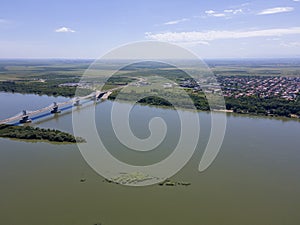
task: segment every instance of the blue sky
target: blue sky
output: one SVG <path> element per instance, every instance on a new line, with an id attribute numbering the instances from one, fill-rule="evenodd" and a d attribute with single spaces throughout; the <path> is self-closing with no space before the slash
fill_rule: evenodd
<path id="1" fill-rule="evenodd" d="M 224 1 L 216 0 L 180 0 L 153 0 L 149 1 L 135 0 L 84 0 L 71 1 L 57 0 L 48 1 L 42 0 L 30 0 L 22 1 L 11 0 L 9 1 L 1 1 L 0 14 L 0 58 L 97 58 L 116 47 L 130 42 L 148 40 L 166 41 L 180 45 L 191 50 L 201 57 L 206 58 L 236 58 L 259 57 L 300 57 L 300 0 L 278 0 L 258 1 L 228 0 Z"/>

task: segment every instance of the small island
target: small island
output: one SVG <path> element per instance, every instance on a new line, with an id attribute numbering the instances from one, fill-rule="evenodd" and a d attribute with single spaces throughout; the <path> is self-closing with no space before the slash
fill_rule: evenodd
<path id="1" fill-rule="evenodd" d="M 141 172 L 134 172 L 130 173 L 122 172 L 119 175 L 112 177 L 108 179 L 104 179 L 105 182 L 109 183 L 125 185 L 133 185 L 142 184 L 147 185 L 150 180 L 150 184 L 152 183 L 151 181 L 155 180 L 154 184 L 158 182 L 156 181 L 162 181 L 157 184 L 160 186 L 190 186 L 191 184 L 190 182 L 178 181 L 174 181 L 170 179 L 165 179 L 151 176 L 147 174 L 145 174 Z M 81 181 L 82 182 L 86 181 L 82 181 L 83 179 Z"/>
<path id="2" fill-rule="evenodd" d="M 182 182 L 184 181 L 179 182 L 170 180 L 171 179 L 167 179 L 162 182 L 158 184 L 161 186 L 181 186 L 179 185 L 184 186 L 189 186 L 192 184 L 188 182 Z"/>
<path id="3" fill-rule="evenodd" d="M 71 134 L 57 130 L 53 129 L 47 129 L 35 127 L 27 126 L 20 126 L 4 124 L 0 124 L 0 137 L 7 138 L 12 138 L 29 140 L 46 141 L 64 143 L 82 143 L 86 141 L 83 138 L 79 137 L 75 137 Z"/>
<path id="4" fill-rule="evenodd" d="M 104 181 L 108 183 L 120 184 L 125 185 L 131 185 L 131 184 L 135 185 L 143 183 L 144 184 L 148 184 L 146 183 L 152 180 L 157 180 L 160 178 L 153 177 L 147 174 L 145 174 L 141 172 L 133 172 L 131 173 L 121 172 L 119 175 L 112 177 L 109 179 L 105 179 Z"/>

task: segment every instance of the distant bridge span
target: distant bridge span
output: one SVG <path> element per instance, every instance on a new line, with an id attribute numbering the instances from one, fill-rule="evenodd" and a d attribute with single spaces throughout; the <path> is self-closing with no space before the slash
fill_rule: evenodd
<path id="1" fill-rule="evenodd" d="M 97 91 L 90 94 L 86 96 L 80 97 L 76 97 L 68 101 L 59 103 L 55 103 L 49 106 L 33 111 L 27 113 L 25 109 L 23 112 L 24 113 L 16 116 L 15 116 L 2 120 L 0 120 L 0 124 L 4 124 L 13 122 L 19 120 L 21 121 L 22 119 L 27 118 L 45 112 L 54 110 L 56 107 L 56 111 L 57 109 L 66 105 L 79 105 L 79 102 L 83 100 L 90 99 L 95 99 L 93 100 L 102 99 L 107 99 L 108 97 L 112 92 L 113 91 L 120 88 L 120 87 L 112 89 L 105 91 Z"/>

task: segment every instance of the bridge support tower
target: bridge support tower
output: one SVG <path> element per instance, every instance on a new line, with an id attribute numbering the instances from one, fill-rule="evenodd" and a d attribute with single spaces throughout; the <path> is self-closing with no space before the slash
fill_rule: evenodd
<path id="1" fill-rule="evenodd" d="M 58 109 L 58 106 L 56 102 L 53 103 L 54 105 L 51 111 L 52 114 L 58 113 L 62 112 Z"/>
<path id="2" fill-rule="evenodd" d="M 23 123 L 29 123 L 33 121 L 30 119 L 29 120 L 29 116 L 27 114 L 26 110 L 23 110 L 23 114 L 22 119 L 18 122 Z"/>

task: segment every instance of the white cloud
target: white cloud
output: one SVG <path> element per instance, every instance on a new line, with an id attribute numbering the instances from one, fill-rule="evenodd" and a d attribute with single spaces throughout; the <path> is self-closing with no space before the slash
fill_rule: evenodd
<path id="1" fill-rule="evenodd" d="M 295 2 L 300 2 L 300 0 L 292 0 Z"/>
<path id="2" fill-rule="evenodd" d="M 243 10 L 241 9 L 237 9 L 233 11 L 233 14 L 243 13 Z"/>
<path id="3" fill-rule="evenodd" d="M 211 14 L 212 16 L 217 17 L 225 17 L 226 15 L 222 13 L 214 13 L 216 14 Z"/>
<path id="4" fill-rule="evenodd" d="M 278 37 L 274 37 L 266 39 L 268 41 L 280 41 L 282 39 Z"/>
<path id="5" fill-rule="evenodd" d="M 208 10 L 204 12 L 207 14 L 213 14 L 217 13 L 213 10 Z"/>
<path id="6" fill-rule="evenodd" d="M 184 47 L 192 47 L 200 45 L 210 45 L 210 43 L 206 41 L 197 41 L 193 42 L 176 42 L 177 45 L 180 45 Z"/>
<path id="7" fill-rule="evenodd" d="M 274 7 L 276 8 L 271 8 L 263 10 L 262 11 L 257 14 L 259 15 L 266 15 L 279 13 L 290 12 L 294 10 L 294 8 L 292 7 Z"/>
<path id="8" fill-rule="evenodd" d="M 175 20 L 166 22 L 166 23 L 163 24 L 165 25 L 173 25 L 187 21 L 189 21 L 189 19 L 185 18 L 177 20 Z"/>
<path id="9" fill-rule="evenodd" d="M 216 30 L 201 32 L 194 31 L 190 32 L 171 32 L 152 34 L 154 33 L 146 33 L 146 38 L 149 39 L 161 41 L 177 43 L 196 42 L 205 42 L 222 39 L 238 39 L 243 38 L 266 37 L 277 37 L 285 35 L 300 34 L 300 27 L 294 27 L 290 28 L 266 29 L 263 30 L 237 31 Z"/>
<path id="10" fill-rule="evenodd" d="M 208 10 L 204 12 L 209 16 L 218 17 L 224 17 L 227 16 L 223 13 L 217 13 L 216 11 L 212 10 Z"/>
<path id="11" fill-rule="evenodd" d="M 225 8 L 224 13 L 228 13 L 236 15 L 236 14 L 243 13 L 243 9 L 226 9 Z"/>
<path id="12" fill-rule="evenodd" d="M 280 45 L 284 47 L 289 47 L 293 48 L 294 47 L 300 47 L 300 42 L 290 42 L 288 43 L 281 43 Z"/>
<path id="13" fill-rule="evenodd" d="M 62 27 L 57 29 L 56 28 L 55 32 L 62 33 L 73 33 L 76 31 L 72 29 L 67 27 Z"/>
<path id="14" fill-rule="evenodd" d="M 205 12 L 207 16 L 218 17 L 225 17 L 238 14 L 241 13 L 243 13 L 243 10 L 241 9 L 227 9 L 223 10 L 223 12 L 218 12 L 213 10 L 209 10 L 205 11 Z"/>

